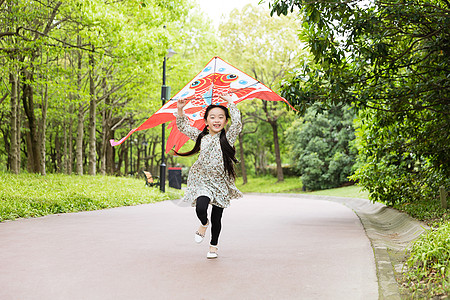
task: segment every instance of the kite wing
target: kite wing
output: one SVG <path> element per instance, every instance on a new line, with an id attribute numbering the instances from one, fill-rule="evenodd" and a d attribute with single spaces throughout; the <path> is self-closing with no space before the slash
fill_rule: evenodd
<path id="1" fill-rule="evenodd" d="M 229 64 L 217 56 L 212 58 L 202 71 L 197 74 L 193 79 L 163 106 L 142 124 L 138 127 L 130 131 L 125 137 L 118 141 L 110 140 L 111 146 L 116 146 L 122 144 L 133 132 L 151 128 L 164 123 L 170 122 L 168 128 L 172 128 L 167 141 L 166 153 L 174 147 L 177 152 L 188 139 L 177 128 L 176 123 L 177 101 L 181 99 L 189 100 L 184 109 L 185 115 L 189 118 L 191 125 L 202 130 L 205 125 L 203 118 L 207 106 L 213 104 L 219 104 L 227 106 L 226 102 L 219 98 L 219 95 L 223 93 L 233 93 L 234 102 L 238 103 L 244 100 L 255 98 L 270 101 L 283 101 L 295 110 L 287 101 L 260 82 Z"/>

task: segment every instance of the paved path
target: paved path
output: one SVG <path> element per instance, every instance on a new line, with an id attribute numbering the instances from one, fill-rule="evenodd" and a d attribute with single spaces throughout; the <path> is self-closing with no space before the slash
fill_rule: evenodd
<path id="1" fill-rule="evenodd" d="M 58 215 L 0 223 L 0 299 L 221 299 L 378 299 L 378 288 L 373 250 L 359 219 L 352 210 L 341 204 L 327 201 L 276 196 L 247 195 L 242 199 L 233 201 L 231 206 L 224 213 L 218 260 L 207 260 L 208 240 L 197 246 L 193 240 L 193 233 L 198 225 L 193 208 L 180 208 L 169 201 L 155 204 L 112 209 L 100 211 Z"/>

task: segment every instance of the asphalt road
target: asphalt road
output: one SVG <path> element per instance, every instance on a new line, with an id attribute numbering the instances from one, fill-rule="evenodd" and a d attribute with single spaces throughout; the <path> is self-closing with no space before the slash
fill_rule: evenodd
<path id="1" fill-rule="evenodd" d="M 172 201 L 140 206 L 118 208 L 98 211 L 58 215 L 0 223 L 0 299 L 218 299 L 379 299 L 374 252 L 359 219 L 352 210 L 342 204 L 315 199 L 290 198 L 281 196 L 246 195 L 243 199 L 233 200 L 231 207 L 224 210 L 222 234 L 219 243 L 219 259 L 206 260 L 209 237 L 200 245 L 194 243 L 194 233 L 198 226 L 194 209 L 175 205 Z"/>

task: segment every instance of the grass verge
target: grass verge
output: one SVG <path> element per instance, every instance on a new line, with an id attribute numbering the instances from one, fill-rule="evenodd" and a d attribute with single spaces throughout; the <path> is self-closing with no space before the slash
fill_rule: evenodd
<path id="1" fill-rule="evenodd" d="M 248 183 L 244 185 L 242 177 L 237 178 L 236 185 L 241 192 L 246 193 L 292 193 L 316 195 L 337 196 L 341 197 L 360 198 L 368 199 L 368 193 L 361 190 L 361 187 L 355 185 L 346 187 L 310 192 L 304 192 L 302 189 L 302 184 L 299 177 L 285 177 L 284 182 L 277 182 L 277 178 L 270 176 L 265 176 L 261 177 L 248 177 Z"/>
<path id="2" fill-rule="evenodd" d="M 149 203 L 178 198 L 182 195 L 180 190 L 168 188 L 166 193 L 162 193 L 156 188 L 146 188 L 143 179 L 106 176 L 87 176 L 52 174 L 44 176 L 36 174 L 23 174 L 15 175 L 7 173 L 0 173 L 0 221 L 11 220 L 22 218 L 37 217 L 52 214 L 95 210 L 122 206 L 126 206 Z"/>

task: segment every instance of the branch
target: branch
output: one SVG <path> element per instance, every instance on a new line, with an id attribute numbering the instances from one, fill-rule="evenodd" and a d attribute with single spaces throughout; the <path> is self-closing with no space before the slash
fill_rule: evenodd
<path id="1" fill-rule="evenodd" d="M 21 29 L 29 31 L 48 38 L 51 39 L 55 40 L 61 43 L 65 46 L 67 47 L 79 49 L 90 52 L 96 52 L 92 50 L 93 49 L 83 47 L 85 46 L 89 46 L 89 44 L 79 45 L 81 46 L 75 45 L 73 45 L 57 38 L 50 36 L 49 35 L 33 29 L 24 27 L 19 27 L 17 31 L 17 32 Z M 23 39 L 27 41 L 33 42 L 33 41 L 18 33 L 17 35 Z M 44 43 L 46 44 L 44 45 L 52 46 L 56 46 L 58 45 Z"/>
<path id="2" fill-rule="evenodd" d="M 136 76 L 130 76 L 128 80 L 124 80 L 122 84 L 119 85 L 112 88 L 101 97 L 97 99 L 97 102 L 99 102 L 103 100 L 107 97 L 111 95 L 119 90 L 124 86 L 126 85 L 133 80 Z"/>
<path id="3" fill-rule="evenodd" d="M 57 3 L 51 15 L 48 20 L 47 24 L 43 32 L 46 36 L 50 30 L 51 30 L 53 21 L 55 18 L 60 6 L 61 6 L 62 2 L 61 1 Z"/>
<path id="4" fill-rule="evenodd" d="M 3 38 L 5 36 L 12 36 L 17 34 L 17 32 L 4 32 L 0 33 L 0 38 Z"/>
<path id="5" fill-rule="evenodd" d="M 4 96 L 0 99 L 0 103 L 1 105 L 3 101 L 7 98 L 8 94 L 9 93 L 5 93 Z M 0 5 L 1 7 L 1 2 Z"/>
<path id="6" fill-rule="evenodd" d="M 69 18 L 65 18 L 60 20 L 56 22 L 55 22 L 51 25 L 51 29 L 52 29 L 58 26 L 62 23 L 68 20 L 69 20 Z"/>
<path id="7" fill-rule="evenodd" d="M 257 119 L 262 121 L 267 122 L 267 119 L 262 118 L 255 113 L 253 112 L 247 114 L 251 116 L 252 116 Z"/>
<path id="8" fill-rule="evenodd" d="M 116 124 L 111 127 L 111 131 L 113 131 L 117 129 L 124 121 L 128 119 L 129 115 L 128 114 L 126 115 L 117 122 Z"/>

